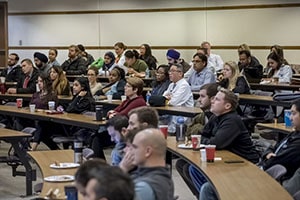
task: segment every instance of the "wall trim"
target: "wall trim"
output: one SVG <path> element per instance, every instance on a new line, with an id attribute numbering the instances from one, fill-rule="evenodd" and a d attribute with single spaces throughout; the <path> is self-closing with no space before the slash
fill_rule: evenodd
<path id="1" fill-rule="evenodd" d="M 128 13 L 139 13 L 160 12 L 179 12 L 200 11 L 206 11 L 227 10 L 252 9 L 258 9 L 279 8 L 300 7 L 300 3 L 289 3 L 287 4 L 270 4 L 254 5 L 250 5 L 228 6 L 220 6 L 204 7 L 200 7 L 178 8 L 164 8 L 142 9 L 137 9 L 115 10 L 96 10 L 74 11 L 52 11 L 30 12 L 8 12 L 9 17 L 10 16 L 21 15 L 63 15 L 70 14 L 68 15 L 89 14 L 107 14 Z"/>
<path id="2" fill-rule="evenodd" d="M 57 49 L 64 49 L 62 50 L 68 49 L 69 46 L 8 46 L 9 50 L 39 50 L 43 49 L 47 50 L 53 47 Z M 200 46 L 151 46 L 151 49 L 156 50 L 166 50 L 170 48 L 180 49 L 185 50 L 194 50 L 198 48 Z M 111 46 L 85 46 L 86 49 L 93 50 L 103 50 L 112 49 L 115 47 Z M 219 46 L 215 45 L 217 46 L 213 46 L 213 49 L 224 50 L 237 50 L 237 49 L 239 45 L 227 46 Z M 272 45 L 268 46 L 249 46 L 251 50 L 269 50 L 271 46 Z M 282 46 L 284 50 L 300 50 L 300 46 Z M 139 46 L 127 46 L 127 49 L 139 49 Z"/>

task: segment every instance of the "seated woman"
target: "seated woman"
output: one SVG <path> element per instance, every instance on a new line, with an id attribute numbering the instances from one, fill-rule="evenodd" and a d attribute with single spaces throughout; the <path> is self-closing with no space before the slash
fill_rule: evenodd
<path id="1" fill-rule="evenodd" d="M 94 96 L 96 92 L 97 91 L 101 89 L 102 88 L 102 84 L 98 82 L 97 81 L 98 72 L 98 68 L 93 66 L 89 68 L 87 72 L 88 80 L 89 80 L 89 84 L 92 96 Z"/>
<path id="2" fill-rule="evenodd" d="M 292 69 L 289 65 L 285 64 L 283 59 L 281 56 L 274 52 L 273 52 L 269 54 L 267 58 L 268 62 L 268 66 L 270 67 L 269 71 L 267 73 L 267 78 L 269 78 L 269 80 L 273 80 L 273 78 L 278 78 L 278 83 L 289 83 L 291 82 L 292 74 L 293 74 Z"/>
<path id="3" fill-rule="evenodd" d="M 135 108 L 143 106 L 146 106 L 146 103 L 142 95 L 143 87 L 144 83 L 142 79 L 135 77 L 131 77 L 127 79 L 127 82 L 125 86 L 125 94 L 127 98 L 126 100 L 121 103 L 118 107 L 113 110 L 110 110 L 107 114 L 108 118 L 112 118 L 114 116 L 119 114 L 122 115 L 128 116 L 129 111 Z"/>
<path id="4" fill-rule="evenodd" d="M 139 59 L 139 55 L 137 51 L 135 50 L 127 50 L 125 53 L 125 61 L 126 61 L 125 65 L 127 66 L 128 70 L 128 74 L 131 76 L 139 77 L 140 78 L 144 78 L 145 76 L 145 72 L 148 67 L 144 60 Z"/>
<path id="5" fill-rule="evenodd" d="M 95 102 L 90 90 L 89 83 L 88 79 L 85 77 L 78 77 L 80 78 L 76 78 L 73 84 L 73 98 L 71 102 L 67 108 L 66 107 L 66 112 L 71 113 L 77 113 L 79 114 L 84 112 L 85 111 L 95 111 Z"/>
<path id="6" fill-rule="evenodd" d="M 157 61 L 156 59 L 152 54 L 151 47 L 147 44 L 142 44 L 140 47 L 139 52 L 140 50 L 140 55 L 139 57 L 140 59 L 145 61 L 148 66 L 149 70 L 155 70 L 157 65 L 157 63 L 156 65 Z"/>
<path id="7" fill-rule="evenodd" d="M 239 68 L 237 64 L 233 61 L 229 61 L 224 64 L 223 73 L 223 78 L 219 83 L 222 87 L 226 88 L 234 92 L 235 93 L 246 94 L 250 94 L 250 87 L 248 82 L 244 76 L 240 74 Z"/>
<path id="8" fill-rule="evenodd" d="M 105 86 L 101 89 L 96 92 L 95 95 L 98 95 L 100 99 L 106 99 L 106 95 L 112 95 L 113 97 L 113 99 L 121 99 L 121 96 L 124 95 L 124 89 L 126 82 L 125 77 L 125 73 L 123 69 L 119 67 L 114 67 L 110 73 L 109 80 L 109 84 Z"/>
<path id="9" fill-rule="evenodd" d="M 35 104 L 37 110 L 38 109 L 48 109 L 48 102 L 50 101 L 54 101 L 56 106 L 58 105 L 58 99 L 56 93 L 53 91 L 52 86 L 52 82 L 49 77 L 39 75 L 38 80 L 38 86 L 40 91 L 33 94 L 32 98 L 31 99 L 30 104 Z M 37 147 L 41 140 L 42 141 L 46 144 L 46 145 L 51 147 L 54 144 L 49 144 L 52 142 L 50 141 L 45 140 L 45 138 L 41 137 L 41 132 L 42 130 L 40 125 L 46 122 L 38 122 L 37 126 L 37 130 L 35 133 L 33 137 L 33 141 L 31 145 L 32 150 L 36 150 Z"/>
<path id="10" fill-rule="evenodd" d="M 156 73 L 156 79 L 153 83 L 152 91 L 151 95 L 163 95 L 163 93 L 167 90 L 170 83 L 169 76 L 169 66 L 167 65 L 161 65 L 157 68 Z"/>
<path id="11" fill-rule="evenodd" d="M 48 63 L 46 63 L 52 67 L 53 66 L 60 66 L 60 65 L 56 58 L 57 58 L 58 53 L 57 49 L 53 48 L 50 48 L 48 54 Z"/>
<path id="12" fill-rule="evenodd" d="M 50 77 L 52 81 L 52 86 L 53 90 L 58 94 L 56 95 L 65 95 L 70 96 L 71 94 L 71 90 L 69 82 L 64 73 L 61 67 L 57 66 L 53 66 L 50 70 Z"/>
<path id="13" fill-rule="evenodd" d="M 115 63 L 115 57 L 113 53 L 111 52 L 106 52 L 104 56 L 104 62 L 102 66 L 99 70 L 99 75 L 107 75 L 105 76 L 109 75 L 109 74 L 115 66 L 118 66 Z"/>

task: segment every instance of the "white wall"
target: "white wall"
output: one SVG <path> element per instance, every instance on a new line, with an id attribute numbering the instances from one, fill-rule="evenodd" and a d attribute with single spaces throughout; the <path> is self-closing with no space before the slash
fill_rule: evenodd
<path id="1" fill-rule="evenodd" d="M 101 14 L 43 15 L 9 15 L 9 46 L 18 46 L 21 40 L 23 46 L 66 46 L 81 43 L 87 46 L 112 46 L 116 42 L 121 41 L 130 46 L 137 46 L 143 43 L 148 43 L 153 46 L 195 46 L 206 40 L 217 46 L 237 46 L 242 43 L 255 46 L 279 44 L 283 46 L 300 46 L 299 36 L 300 28 L 299 23 L 300 7 L 294 8 L 278 8 L 227 10 L 198 11 L 182 12 L 164 12 Z M 275 0 L 271 1 L 259 0 L 247 1 L 230 0 L 226 1 L 212 0 L 191 0 L 187 1 L 177 0 L 153 0 L 149 1 L 131 0 L 90 0 L 86 1 L 76 0 L 53 0 L 49 1 L 31 0 L 8 0 L 8 6 L 9 12 L 67 11 L 94 10 L 115 10 L 138 9 L 167 8 L 244 5 L 287 3 L 299 2 L 295 0 Z M 221 55 L 224 61 L 238 59 L 236 50 L 215 50 L 214 52 Z M 285 56 L 290 63 L 300 63 L 299 50 L 285 50 Z M 253 50 L 252 52 L 264 65 L 269 50 Z M 165 50 L 154 50 L 153 53 L 161 63 L 165 62 Z M 19 53 L 22 58 L 31 56 L 36 50 L 15 50 L 10 50 Z M 195 51 L 192 50 L 180 50 L 184 59 L 190 60 Z M 67 50 L 59 50 L 59 61 L 62 62 L 67 56 Z M 102 56 L 106 50 L 88 50 L 96 57 Z M 41 51 L 47 53 L 46 49 Z"/>

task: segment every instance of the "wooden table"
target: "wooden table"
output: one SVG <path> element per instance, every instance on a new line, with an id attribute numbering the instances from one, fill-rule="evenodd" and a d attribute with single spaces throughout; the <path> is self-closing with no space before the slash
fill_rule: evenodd
<path id="1" fill-rule="evenodd" d="M 284 123 L 257 123 L 256 125 L 258 129 L 269 129 L 274 131 L 281 132 L 287 134 L 291 133 L 294 129 L 292 127 L 288 128 L 286 127 Z"/>
<path id="2" fill-rule="evenodd" d="M 159 115 L 173 115 L 189 117 L 193 117 L 202 112 L 203 112 L 200 108 L 196 107 L 192 107 L 174 106 L 160 106 L 158 107 L 151 107 L 158 111 Z M 101 101 L 96 101 L 96 104 L 107 105 L 113 106 L 116 107 L 122 103 L 122 101 L 120 100 L 112 100 L 112 102 L 108 102 L 107 100 L 99 100 Z"/>
<path id="3" fill-rule="evenodd" d="M 261 90 L 268 91 L 283 90 L 287 90 L 298 91 L 300 87 L 299 85 L 285 84 L 280 83 L 276 84 L 272 83 L 268 84 L 250 83 L 248 84 L 250 84 L 250 88 L 253 90 Z"/>
<path id="4" fill-rule="evenodd" d="M 26 185 L 26 195 L 32 195 L 32 181 L 36 180 L 36 171 L 32 169 L 32 168 L 27 157 L 26 156 L 26 152 L 20 148 L 20 143 L 23 139 L 27 137 L 31 137 L 31 135 L 29 134 L 18 131 L 2 128 L 0 128 L 0 140 L 3 140 L 12 144 L 14 150 L 18 156 L 18 157 L 24 166 L 25 167 Z M 25 172 L 22 173 L 18 172 L 15 168 L 15 172 L 13 169 L 13 175 L 21 175 Z M 4 184 L 6 183 L 1 183 Z"/>
<path id="5" fill-rule="evenodd" d="M 41 171 L 43 178 L 50 176 L 59 175 L 74 175 L 76 172 L 78 168 L 62 169 L 56 169 L 50 168 L 50 164 L 52 164 L 56 162 L 61 163 L 66 162 L 73 163 L 74 161 L 74 151 L 72 150 L 53 150 L 49 151 L 32 151 L 27 153 L 35 160 Z M 57 183 L 44 181 L 43 184 L 42 190 L 39 196 L 41 197 L 45 197 L 47 193 L 51 188 L 55 190 L 55 189 L 59 189 L 59 191 L 62 195 L 66 194 L 64 192 L 64 186 L 74 184 L 74 182 L 61 182 Z M 79 199 L 82 199 L 81 195 L 79 195 Z"/>
<path id="6" fill-rule="evenodd" d="M 292 102 L 290 101 L 274 101 L 272 96 L 266 96 L 250 94 L 240 94 L 239 97 L 239 104 L 243 105 L 247 104 L 254 105 L 273 106 L 282 106 L 286 108 L 290 108 L 292 104 Z"/>
<path id="7" fill-rule="evenodd" d="M 30 112 L 28 107 L 24 108 L 18 108 L 14 106 L 12 106 L 0 105 L 0 114 L 5 115 L 20 117 L 28 118 L 30 119 L 37 120 L 50 121 L 56 123 L 69 125 L 76 126 L 84 128 L 88 128 L 96 130 L 101 126 L 105 126 L 106 122 L 107 121 L 96 121 L 94 117 L 81 114 L 68 113 L 58 114 L 48 114 L 43 110 L 37 110 L 36 112 L 32 113 Z"/>
<path id="8" fill-rule="evenodd" d="M 23 100 L 24 101 L 29 102 L 31 100 L 32 96 L 32 94 L 0 94 L 0 100 L 10 101 L 11 102 L 15 102 L 17 98 L 22 98 Z M 62 103 L 70 103 L 72 100 L 72 96 L 60 95 L 58 95 L 59 102 Z"/>
<path id="9" fill-rule="evenodd" d="M 235 199 L 250 200 L 256 199 L 263 200 L 288 200 L 292 198 L 286 190 L 270 176 L 255 165 L 248 161 L 228 151 L 216 151 L 216 157 L 221 157 L 222 161 L 216 161 L 213 163 L 202 162 L 200 158 L 200 152 L 191 150 L 177 148 L 177 144 L 174 137 L 168 137 L 167 142 L 168 151 L 184 159 L 191 164 L 195 165 L 203 173 L 216 189 L 219 199 L 224 200 L 231 200 Z M 244 163 L 227 164 L 223 162 L 227 160 L 243 160 Z"/>

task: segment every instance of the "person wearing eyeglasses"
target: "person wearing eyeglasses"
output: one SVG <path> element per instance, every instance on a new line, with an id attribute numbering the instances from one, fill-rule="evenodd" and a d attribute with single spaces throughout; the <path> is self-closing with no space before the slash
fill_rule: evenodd
<path id="1" fill-rule="evenodd" d="M 96 92 L 102 88 L 102 84 L 98 82 L 97 81 L 98 72 L 98 68 L 93 66 L 89 68 L 87 74 L 89 82 L 91 92 L 92 96 L 94 96 Z"/>
<path id="2" fill-rule="evenodd" d="M 196 53 L 193 57 L 192 64 L 193 62 L 193 69 L 194 69 L 191 75 L 188 80 L 188 82 L 191 86 L 191 89 L 194 91 L 199 91 L 199 90 L 203 85 L 216 82 L 216 79 L 214 73 L 208 68 L 207 67 L 207 58 L 204 54 L 198 53 Z"/>
<path id="3" fill-rule="evenodd" d="M 153 83 L 152 86 L 153 84 L 151 95 L 161 95 L 167 90 L 170 83 L 169 76 L 169 66 L 167 65 L 159 65 L 156 71 L 156 79 Z"/>

